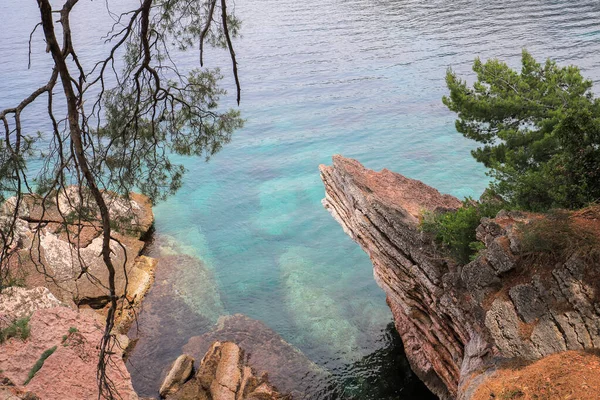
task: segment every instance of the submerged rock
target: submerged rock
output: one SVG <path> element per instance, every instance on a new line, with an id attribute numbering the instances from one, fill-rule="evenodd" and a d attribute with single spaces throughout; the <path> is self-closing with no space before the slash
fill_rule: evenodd
<path id="1" fill-rule="evenodd" d="M 181 349 L 190 337 L 211 330 L 219 316 L 225 313 L 214 274 L 201 259 L 194 255 L 190 248 L 184 248 L 170 236 L 155 233 L 143 253 L 157 260 L 159 267 L 156 272 L 154 284 L 146 296 L 135 326 L 129 333 L 130 338 L 137 343 L 128 359 L 128 363 L 135 387 L 139 395 L 152 396 L 158 394 L 159 386 L 166 374 L 165 368 L 181 354 Z"/>
<path id="2" fill-rule="evenodd" d="M 333 166 L 319 166 L 326 191 L 324 205 L 352 238 L 367 252 L 373 263 L 375 279 L 385 292 L 412 368 L 433 392 L 443 399 L 464 398 L 480 380 L 476 379 L 483 369 L 496 367 L 499 361 L 517 359 L 536 360 L 560 351 L 599 348 L 600 344 L 600 292 L 596 283 L 600 272 L 597 264 L 580 257 L 572 257 L 565 261 L 528 265 L 522 252 L 518 229 L 544 217 L 531 214 L 500 212 L 496 219 L 482 219 L 477 236 L 487 246 L 477 259 L 466 265 L 459 265 L 441 253 L 431 238 L 419 230 L 420 218 L 424 211 L 435 212 L 451 210 L 461 207 L 461 202 L 422 183 L 384 169 L 380 172 L 368 170 L 356 161 L 334 155 Z M 600 233 L 600 216 L 591 212 L 577 212 L 568 217 L 580 225 Z"/>
<path id="3" fill-rule="evenodd" d="M 294 317 L 298 326 L 302 328 L 303 334 L 309 343 L 326 343 L 329 350 L 337 356 L 352 362 L 357 360 L 364 356 L 358 343 L 360 332 L 358 326 L 349 321 L 339 303 L 331 295 L 328 288 L 318 274 L 313 273 L 302 248 L 291 248 L 278 259 L 284 279 L 286 302 L 290 314 Z"/>
<path id="4" fill-rule="evenodd" d="M 270 382 L 282 392 L 291 394 L 295 399 L 310 398 L 311 391 L 315 389 L 319 381 L 327 378 L 328 374 L 307 358 L 297 349 L 283 340 L 278 334 L 259 321 L 254 320 L 240 314 L 220 318 L 218 325 L 214 330 L 201 336 L 192 337 L 183 348 L 184 353 L 199 358 L 206 353 L 215 341 L 231 341 L 243 348 L 248 356 L 247 364 L 255 370 L 258 375 L 268 374 Z"/>
<path id="5" fill-rule="evenodd" d="M 163 294 L 170 297 L 175 293 L 179 299 L 183 300 L 194 312 L 213 323 L 217 322 L 218 318 L 226 313 L 221 297 L 217 279 L 213 271 L 207 266 L 205 262 L 188 249 L 180 244 L 172 236 L 156 234 L 145 250 L 145 254 L 157 260 L 161 266 L 160 283 L 172 287 Z"/>

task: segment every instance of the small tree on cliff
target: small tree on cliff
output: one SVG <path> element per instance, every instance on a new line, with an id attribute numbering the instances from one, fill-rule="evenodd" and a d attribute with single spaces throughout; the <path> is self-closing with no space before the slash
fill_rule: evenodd
<path id="1" fill-rule="evenodd" d="M 32 30 L 30 40 L 44 41 L 53 61 L 45 84 L 11 107 L 0 111 L 0 129 L 4 130 L 0 144 L 0 203 L 9 195 L 17 198 L 14 213 L 0 219 L 0 290 L 5 283 L 7 267 L 17 246 L 16 223 L 23 193 L 35 191 L 45 199 L 55 199 L 71 185 L 79 186 L 79 198 L 73 202 L 85 205 L 84 198 L 91 198 L 101 217 L 102 257 L 108 271 L 108 282 L 99 282 L 109 288 L 110 303 L 100 354 L 98 378 L 100 396 L 111 398 L 119 397 L 104 370 L 115 338 L 111 335 L 118 298 L 115 288 L 115 268 L 124 268 L 111 260 L 112 223 L 102 191 L 110 190 L 126 197 L 132 189 L 140 190 L 155 201 L 179 189 L 184 168 L 169 161 L 169 154 L 211 156 L 229 141 L 233 130 L 243 125 L 237 110 L 218 111 L 219 97 L 225 93 L 218 85 L 220 74 L 218 69 L 196 69 L 181 73 L 172 57 L 171 50 L 199 49 L 201 67 L 203 63 L 203 47 L 206 43 L 229 50 L 239 103 L 240 89 L 232 40 L 238 33 L 239 21 L 229 12 L 226 0 L 141 0 L 129 10 L 119 14 L 112 13 L 110 0 L 106 0 L 106 11 L 115 22 L 104 41 L 110 44 L 104 56 L 88 64 L 81 60 L 73 40 L 70 19 L 80 0 L 64 0 L 60 3 L 38 0 L 39 22 Z M 27 121 L 22 120 L 22 112 L 36 102 L 43 102 L 52 130 L 38 136 L 28 135 Z M 42 163 L 39 173 L 32 177 L 27 167 L 32 158 Z M 81 206 L 74 222 L 88 221 L 87 209 Z M 82 275 L 90 274 L 80 257 L 78 266 Z M 123 67 L 117 69 L 118 57 L 123 59 Z M 93 282 L 97 277 L 87 276 Z"/>
<path id="2" fill-rule="evenodd" d="M 506 200 L 523 209 L 541 211 L 554 207 L 574 209 L 600 199 L 600 102 L 591 92 L 592 82 L 583 78 L 578 68 L 574 66 L 560 67 L 549 59 L 543 64 L 538 64 L 525 49 L 522 53 L 522 68 L 520 73 L 511 69 L 503 62 L 493 59 L 483 63 L 479 58 L 474 61 L 473 69 L 477 75 L 477 81 L 470 87 L 450 70 L 446 74 L 446 82 L 451 94 L 443 98 L 444 104 L 451 110 L 457 113 L 456 129 L 466 137 L 478 142 L 482 145 L 472 152 L 474 158 L 489 168 L 489 175 L 494 179 L 491 184 L 492 189 Z"/>

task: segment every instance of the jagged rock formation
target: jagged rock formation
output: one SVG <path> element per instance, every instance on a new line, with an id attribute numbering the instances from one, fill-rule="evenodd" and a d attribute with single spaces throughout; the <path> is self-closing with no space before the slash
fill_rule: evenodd
<path id="1" fill-rule="evenodd" d="M 33 393 L 44 399 L 83 399 L 99 397 L 96 379 L 99 345 L 102 337 L 109 300 L 108 273 L 101 256 L 102 231 L 99 221 L 99 213 L 84 193 L 80 193 L 78 187 L 70 187 L 63 191 L 44 200 L 38 195 L 24 195 L 19 203 L 14 197 L 0 206 L 0 229 L 8 228 L 16 214 L 15 225 L 16 239 L 9 248 L 10 256 L 2 267 L 3 273 L 15 283 L 26 287 L 7 287 L 0 295 L 0 329 L 11 325 L 18 318 L 29 317 L 30 335 L 24 340 L 12 338 L 0 345 L 0 366 L 3 376 L 0 386 L 0 398 L 33 398 Z M 111 244 L 116 272 L 115 284 L 120 301 L 113 330 L 119 344 L 113 348 L 106 372 L 123 399 L 138 399 L 122 357 L 129 344 L 126 333 L 139 309 L 142 299 L 153 282 L 156 260 L 140 255 L 145 245 L 144 236 L 151 228 L 153 217 L 150 201 L 144 196 L 132 193 L 128 200 L 105 191 L 104 195 L 114 225 Z M 47 358 L 42 367 L 25 387 L 24 385 L 28 374 L 43 352 L 56 346 L 56 350 Z"/>
<path id="2" fill-rule="evenodd" d="M 233 342 L 245 350 L 248 354 L 247 365 L 253 368 L 258 376 L 268 375 L 270 383 L 276 386 L 281 392 L 290 394 L 295 399 L 312 398 L 314 387 L 319 380 L 328 379 L 328 374 L 311 361 L 296 348 L 283 340 L 278 334 L 261 322 L 240 314 L 221 317 L 215 329 L 201 336 L 192 337 L 183 348 L 183 352 L 199 359 L 207 352 L 215 342 Z"/>
<path id="3" fill-rule="evenodd" d="M 432 239 L 418 229 L 423 211 L 435 212 L 456 209 L 462 202 L 422 183 L 384 169 L 380 172 L 368 170 L 356 161 L 334 155 L 332 166 L 320 166 L 321 176 L 326 188 L 326 196 L 323 203 L 348 234 L 368 253 L 373 263 L 375 279 L 385 292 L 408 357 L 413 369 L 432 391 L 442 399 L 467 398 L 486 375 L 480 373 L 515 358 L 535 360 L 556 352 L 600 347 L 600 294 L 594 284 L 598 277 L 598 266 L 575 256 L 558 263 L 527 265 L 521 248 L 519 228 L 541 217 L 530 214 L 500 213 L 497 218 L 483 220 L 477 236 L 487 246 L 475 261 L 463 266 L 450 260 L 438 251 Z M 571 218 L 600 231 L 600 217 L 592 213 L 581 213 Z"/>
<path id="4" fill-rule="evenodd" d="M 196 373 L 193 378 L 184 383 L 179 390 L 169 391 L 166 396 L 167 400 L 272 400 L 286 399 L 290 397 L 281 395 L 269 382 L 265 374 L 258 377 L 248 364 L 244 351 L 233 342 L 217 342 L 212 344 L 204 356 Z M 177 362 L 173 367 L 178 367 Z M 177 373 L 167 375 L 178 375 Z"/>
<path id="5" fill-rule="evenodd" d="M 192 376 L 194 368 L 194 358 L 186 354 L 182 354 L 174 361 L 170 369 L 159 390 L 159 394 L 163 397 L 176 393 L 187 380 Z"/>

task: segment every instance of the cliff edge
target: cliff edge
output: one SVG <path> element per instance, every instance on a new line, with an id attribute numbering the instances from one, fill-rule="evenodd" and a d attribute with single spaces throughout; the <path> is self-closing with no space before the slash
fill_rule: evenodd
<path id="1" fill-rule="evenodd" d="M 470 264 L 460 265 L 443 254 L 430 236 L 419 230 L 420 219 L 424 212 L 438 212 L 456 209 L 462 205 L 457 198 L 443 194 L 419 181 L 413 180 L 387 170 L 377 172 L 364 168 L 359 162 L 339 156 L 333 156 L 333 166 L 320 165 L 321 177 L 325 185 L 326 195 L 323 204 L 344 229 L 367 253 L 373 262 L 375 280 L 385 292 L 412 369 L 440 399 L 470 398 L 484 380 L 495 377 L 503 368 L 514 367 L 515 363 L 530 363 L 555 353 L 571 350 L 594 349 L 600 347 L 600 295 L 593 282 L 598 282 L 599 268 L 596 262 L 576 254 L 562 261 L 534 259 L 522 249 L 520 229 L 544 217 L 528 213 L 500 212 L 496 218 L 483 220 L 477 230 L 478 237 L 486 246 Z M 568 217 L 576 223 L 600 234 L 600 216 L 596 209 L 574 213 Z"/>

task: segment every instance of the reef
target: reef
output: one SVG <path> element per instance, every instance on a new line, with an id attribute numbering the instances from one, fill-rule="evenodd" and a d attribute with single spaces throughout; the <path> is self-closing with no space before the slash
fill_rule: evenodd
<path id="1" fill-rule="evenodd" d="M 440 399 L 471 398 L 483 382 L 496 379 L 517 363 L 530 363 L 567 350 L 583 351 L 598 348 L 600 344 L 600 293 L 596 284 L 600 270 L 596 262 L 577 253 L 563 260 L 551 260 L 533 256 L 523 247 L 522 232 L 546 216 L 529 213 L 501 211 L 495 218 L 483 219 L 477 230 L 477 238 L 486 245 L 475 260 L 465 265 L 453 261 L 430 236 L 419 229 L 423 214 L 450 211 L 461 207 L 461 201 L 422 183 L 385 169 L 379 172 L 366 169 L 359 162 L 335 155 L 332 166 L 321 165 L 320 169 L 326 192 L 323 204 L 351 238 L 363 248 L 372 260 L 375 279 L 385 293 L 412 369 Z M 600 212 L 595 208 L 569 214 L 567 218 L 574 224 L 600 234 Z"/>

